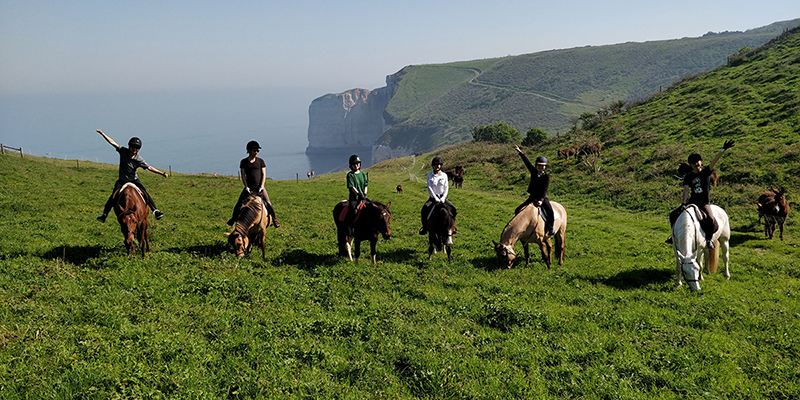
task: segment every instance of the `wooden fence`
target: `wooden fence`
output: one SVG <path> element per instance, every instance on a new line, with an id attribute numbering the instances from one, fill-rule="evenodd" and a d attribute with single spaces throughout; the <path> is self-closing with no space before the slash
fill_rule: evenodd
<path id="1" fill-rule="evenodd" d="M 0 154 L 6 154 L 6 149 L 20 153 L 21 158 L 24 158 L 23 148 L 22 147 L 16 148 L 9 146 L 0 143 Z"/>

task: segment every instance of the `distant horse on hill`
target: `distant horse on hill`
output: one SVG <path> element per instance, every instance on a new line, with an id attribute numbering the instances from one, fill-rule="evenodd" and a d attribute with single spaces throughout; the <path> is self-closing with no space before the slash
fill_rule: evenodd
<path id="1" fill-rule="evenodd" d="M 137 251 L 135 243 L 138 239 L 142 254 L 142 259 L 150 250 L 148 228 L 148 208 L 140 191 L 133 183 L 126 183 L 116 194 L 117 200 L 114 210 L 118 220 L 124 238 L 124 242 L 129 255 L 133 254 Z"/>

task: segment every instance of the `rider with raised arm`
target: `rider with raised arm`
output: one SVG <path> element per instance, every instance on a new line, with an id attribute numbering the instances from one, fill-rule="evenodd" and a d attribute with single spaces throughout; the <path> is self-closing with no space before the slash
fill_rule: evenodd
<path id="1" fill-rule="evenodd" d="M 537 157 L 535 167 L 521 150 L 518 145 L 515 145 L 515 149 L 519 154 L 531 174 L 531 179 L 527 190 L 529 197 L 519 206 L 515 210 L 515 215 L 519 213 L 525 207 L 529 204 L 533 204 L 538 207 L 543 211 L 545 218 L 545 234 L 548 236 L 553 236 L 554 215 L 552 207 L 547 196 L 550 178 L 550 174 L 545 171 L 549 161 L 543 156 Z"/>
<path id="2" fill-rule="evenodd" d="M 674 225 L 678 218 L 685 208 L 686 205 L 693 204 L 697 206 L 706 217 L 701 226 L 705 233 L 707 241 L 707 248 L 714 249 L 714 245 L 712 237 L 718 228 L 718 224 L 714 217 L 711 207 L 709 192 L 710 182 L 710 177 L 714 170 L 715 165 L 720 159 L 724 152 L 734 146 L 734 140 L 729 140 L 724 143 L 721 152 L 720 150 L 705 169 L 702 164 L 702 158 L 700 154 L 696 153 L 691 154 L 688 158 L 688 162 L 692 169 L 684 178 L 683 183 L 682 205 L 670 213 L 670 229 Z M 672 243 L 671 238 L 666 241 Z"/>
<path id="3" fill-rule="evenodd" d="M 427 176 L 427 190 L 430 198 L 424 204 L 421 210 L 421 217 L 422 227 L 418 234 L 423 235 L 427 234 L 427 224 L 428 218 L 433 208 L 437 204 L 444 204 L 450 208 L 454 220 L 458 212 L 453 204 L 447 199 L 449 188 L 449 180 L 447 174 L 442 172 L 441 168 L 443 164 L 442 158 L 437 156 L 431 161 L 432 171 Z"/>
<path id="4" fill-rule="evenodd" d="M 112 139 L 99 129 L 95 130 L 110 144 L 116 149 L 120 156 L 119 173 L 113 192 L 106 203 L 102 214 L 95 219 L 98 221 L 104 223 L 110 211 L 115 206 L 115 194 L 127 183 L 132 183 L 138 187 L 142 193 L 146 203 L 153 212 L 156 219 L 162 219 L 163 213 L 157 209 L 155 203 L 138 178 L 137 169 L 142 168 L 157 174 L 161 175 L 165 178 L 169 175 L 149 165 L 138 153 L 142 146 L 141 140 L 137 137 L 133 137 L 129 140 L 127 148 L 119 145 Z"/>
<path id="5" fill-rule="evenodd" d="M 246 146 L 248 156 L 240 161 L 240 172 L 241 178 L 244 188 L 241 193 L 234 209 L 232 218 L 226 224 L 233 225 L 237 220 L 243 204 L 250 195 L 254 195 L 260 197 L 264 202 L 268 213 L 272 218 L 273 226 L 277 228 L 281 225 L 277 220 L 275 213 L 274 208 L 264 187 L 266 176 L 266 165 L 262 158 L 256 157 L 261 148 L 258 142 L 254 141 L 249 141 Z"/>

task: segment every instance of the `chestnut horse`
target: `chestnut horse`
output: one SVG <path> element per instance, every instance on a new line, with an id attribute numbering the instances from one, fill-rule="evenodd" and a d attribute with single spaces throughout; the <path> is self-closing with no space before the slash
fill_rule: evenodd
<path id="1" fill-rule="evenodd" d="M 429 260 L 431 260 L 433 254 L 437 251 L 445 251 L 450 262 L 451 256 L 452 237 L 455 227 L 455 222 L 450 207 L 438 202 L 433 207 L 431 211 L 430 216 L 427 222 L 427 228 L 429 239 L 429 249 L 428 247 Z"/>
<path id="2" fill-rule="evenodd" d="M 368 240 L 370 243 L 370 252 L 373 264 L 376 264 L 376 247 L 379 235 L 382 235 L 386 241 L 391 235 L 389 224 L 390 224 L 391 215 L 389 209 L 391 202 L 384 205 L 380 203 L 371 201 L 364 201 L 363 206 L 358 215 L 356 220 L 349 224 L 340 220 L 339 218 L 345 208 L 348 207 L 348 200 L 343 200 L 337 204 L 333 210 L 333 216 L 337 229 L 338 254 L 342 257 L 346 256 L 352 261 L 358 262 L 360 255 L 360 249 L 361 241 Z M 352 242 L 355 242 L 355 260 L 351 252 Z"/>
<path id="3" fill-rule="evenodd" d="M 260 197 L 251 194 L 244 202 L 235 224 L 233 232 L 225 234 L 229 235 L 228 242 L 232 246 L 237 257 L 241 258 L 250 250 L 254 242 L 257 244 L 262 251 L 262 257 L 266 259 L 265 244 L 265 239 L 266 229 L 272 222 L 272 218 L 267 212 Z"/>
<path id="4" fill-rule="evenodd" d="M 136 240 L 138 240 L 142 251 L 142 258 L 150 251 L 148 229 L 148 208 L 138 188 L 132 183 L 127 183 L 116 193 L 117 201 L 114 208 L 124 238 L 124 242 L 129 255 L 136 253 Z"/>
<path id="5" fill-rule="evenodd" d="M 514 250 L 515 243 L 520 239 L 523 243 L 526 267 L 530 267 L 529 242 L 533 241 L 540 246 L 543 260 L 549 269 L 552 261 L 552 246 L 549 237 L 545 235 L 543 217 L 536 206 L 529 204 L 518 213 L 506 226 L 503 230 L 500 243 L 492 241 L 501 267 L 511 268 L 516 257 Z M 555 255 L 558 260 L 559 266 L 563 264 L 565 248 L 565 233 L 567 221 L 567 215 L 563 206 L 558 203 L 551 201 L 555 220 L 553 225 L 555 244 Z"/>

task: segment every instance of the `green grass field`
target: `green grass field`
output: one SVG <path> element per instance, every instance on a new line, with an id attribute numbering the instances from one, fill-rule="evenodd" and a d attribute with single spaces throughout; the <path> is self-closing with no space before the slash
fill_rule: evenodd
<path id="1" fill-rule="evenodd" d="M 322 175 L 311 181 L 268 181 L 266 185 L 283 226 L 269 229 L 267 259 L 257 250 L 239 261 L 227 246 L 224 225 L 241 188 L 236 178 L 176 174 L 167 179 L 142 171 L 141 179 L 167 217 L 151 223 L 151 253 L 144 259 L 126 256 L 117 221 L 95 222 L 116 177 L 116 166 L 30 157 L 0 156 L 0 395 L 3 399 L 314 398 L 542 398 L 663 399 L 696 398 L 787 399 L 800 397 L 800 300 L 800 255 L 796 225 L 790 223 L 784 240 L 765 240 L 744 208 L 732 215 L 731 281 L 709 273 L 698 294 L 674 285 L 674 267 L 663 210 L 639 212 L 613 206 L 584 195 L 554 191 L 550 198 L 565 205 L 569 215 L 565 264 L 548 269 L 536 258 L 530 268 L 497 269 L 492 245 L 524 196 L 525 177 L 496 185 L 491 167 L 469 169 L 463 190 L 451 190 L 450 199 L 460 210 L 451 264 L 442 253 L 427 261 L 427 238 L 417 235 L 419 209 L 427 197 L 423 181 L 429 156 L 394 160 L 370 169 L 370 198 L 391 204 L 393 238 L 378 244 L 378 263 L 373 267 L 366 257 L 357 265 L 337 257 L 331 209 L 346 193 L 343 174 Z M 447 159 L 473 157 L 467 145 L 462 156 L 452 147 Z M 393 192 L 402 183 L 404 194 Z"/>

